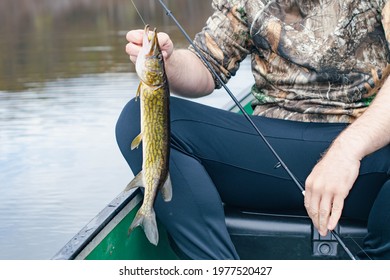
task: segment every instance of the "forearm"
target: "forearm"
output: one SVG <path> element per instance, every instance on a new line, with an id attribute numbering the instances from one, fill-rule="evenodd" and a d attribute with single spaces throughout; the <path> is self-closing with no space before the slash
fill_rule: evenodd
<path id="1" fill-rule="evenodd" d="M 390 100 L 390 80 L 388 77 L 382 88 L 373 102 L 363 115 L 361 116 L 338 136 L 329 150 L 329 152 L 336 151 L 341 151 L 346 156 L 360 160 L 371 153 L 390 143 L 390 112 L 389 108 Z"/>
<path id="2" fill-rule="evenodd" d="M 214 81 L 211 74 L 197 56 L 192 52 L 186 49 L 179 49 L 173 51 L 172 55 L 166 61 L 166 68 L 170 89 L 172 93 L 185 97 L 194 98 L 204 96 L 212 92 L 215 87 Z"/>

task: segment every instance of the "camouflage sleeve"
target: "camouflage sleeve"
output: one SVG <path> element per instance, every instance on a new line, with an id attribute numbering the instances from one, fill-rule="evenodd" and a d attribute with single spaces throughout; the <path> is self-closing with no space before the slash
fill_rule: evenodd
<path id="1" fill-rule="evenodd" d="M 245 7 L 245 1 L 241 0 L 213 0 L 214 13 L 209 18 L 203 30 L 195 36 L 194 43 L 199 49 L 204 57 L 208 60 L 214 69 L 220 76 L 225 83 L 235 74 L 239 67 L 240 63 L 249 53 L 251 46 L 251 42 L 249 34 L 249 29 L 247 25 Z M 221 84 L 213 74 L 216 88 L 220 88 Z M 188 48 L 193 51 L 199 56 L 192 47 Z"/>
<path id="2" fill-rule="evenodd" d="M 386 39 L 389 47 L 390 49 L 390 1 L 384 1 L 384 6 L 382 10 L 382 25 L 385 33 Z"/>

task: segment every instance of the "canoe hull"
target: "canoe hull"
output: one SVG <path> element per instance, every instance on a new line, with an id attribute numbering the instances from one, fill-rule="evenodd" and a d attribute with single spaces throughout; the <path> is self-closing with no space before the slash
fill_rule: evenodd
<path id="1" fill-rule="evenodd" d="M 280 259 L 284 260 L 293 259 L 350 259 L 332 236 L 321 237 L 314 228 L 309 218 L 303 213 L 275 213 L 257 212 L 225 206 L 226 224 L 233 242 L 239 255 L 243 259 Z M 53 259 L 118 260 L 175 260 L 183 256 L 170 241 L 167 232 L 159 222 L 160 243 L 156 246 L 150 244 L 141 229 L 134 230 L 131 235 L 128 235 L 128 228 L 142 202 L 142 192 L 138 189 L 131 192 L 123 192 L 108 205 L 55 255 Z M 354 252 L 358 252 L 367 230 L 364 222 L 342 219 L 336 230 L 347 244 Z"/>
<path id="2" fill-rule="evenodd" d="M 172 260 L 178 258 L 171 248 L 165 229 L 159 223 L 160 241 L 158 246 L 151 245 L 146 238 L 141 228 L 135 229 L 130 236 L 128 233 L 128 229 L 137 212 L 141 205 L 143 196 L 140 190 L 138 189 L 128 192 L 122 192 L 63 247 L 52 259 L 70 260 L 75 259 L 98 260 L 161 260 L 165 259 Z"/>

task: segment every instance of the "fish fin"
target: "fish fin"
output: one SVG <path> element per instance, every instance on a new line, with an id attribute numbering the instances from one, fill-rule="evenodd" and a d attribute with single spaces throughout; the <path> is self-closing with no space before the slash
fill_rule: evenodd
<path id="1" fill-rule="evenodd" d="M 134 138 L 131 144 L 131 150 L 135 150 L 133 149 L 138 148 L 142 140 L 142 131 L 139 135 Z"/>
<path id="2" fill-rule="evenodd" d="M 166 180 L 164 184 L 161 189 L 161 191 L 162 197 L 165 202 L 167 202 L 171 201 L 172 197 L 172 185 L 170 177 L 170 174 L 168 173 Z"/>
<path id="3" fill-rule="evenodd" d="M 141 90 L 142 82 L 140 82 L 139 86 L 138 86 L 135 98 L 136 102 L 141 93 Z"/>
<path id="4" fill-rule="evenodd" d="M 153 209 L 153 207 L 151 210 L 149 214 L 145 215 L 145 211 L 144 210 L 142 206 L 137 213 L 129 229 L 129 235 L 136 227 L 141 226 L 143 229 L 147 238 L 151 244 L 157 246 L 159 239 L 159 235 L 157 226 L 155 213 Z"/>
<path id="5" fill-rule="evenodd" d="M 142 172 L 143 171 L 139 172 L 135 178 L 129 183 L 125 189 L 125 191 L 128 191 L 135 188 L 140 187 L 144 187 L 143 184 L 143 179 Z"/>

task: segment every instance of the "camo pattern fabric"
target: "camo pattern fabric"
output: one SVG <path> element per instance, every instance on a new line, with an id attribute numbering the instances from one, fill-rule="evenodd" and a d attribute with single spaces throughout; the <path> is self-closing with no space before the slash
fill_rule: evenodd
<path id="1" fill-rule="evenodd" d="M 375 97 L 390 72 L 390 54 L 389 50 L 390 36 L 390 1 L 338 0 L 213 0 L 214 12 L 201 32 L 196 35 L 194 42 L 226 83 L 236 73 L 241 62 L 250 54 L 255 83 L 252 88 L 254 115 L 309 122 L 339 122 L 350 123 L 363 113 Z M 215 79 L 217 88 L 221 87 L 220 83 Z"/>

